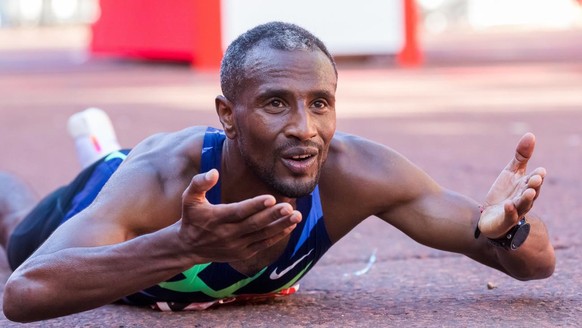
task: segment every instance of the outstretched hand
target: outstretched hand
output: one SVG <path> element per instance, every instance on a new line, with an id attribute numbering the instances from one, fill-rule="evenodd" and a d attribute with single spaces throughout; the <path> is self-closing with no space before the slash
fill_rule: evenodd
<path id="1" fill-rule="evenodd" d="M 539 195 L 542 184 L 546 174 L 546 170 L 540 166 L 527 175 L 526 171 L 528 162 L 533 153 L 535 145 L 535 136 L 531 133 L 527 133 L 520 140 L 517 145 L 514 157 L 500 174 L 492 186 L 486 197 L 481 216 L 478 224 L 481 232 L 486 236 L 490 238 L 497 238 L 503 235 L 513 227 L 532 207 L 534 202 Z"/>
<path id="2" fill-rule="evenodd" d="M 263 195 L 235 203 L 214 205 L 208 202 L 205 195 L 218 181 L 218 171 L 214 170 L 194 176 L 190 184 L 183 194 L 182 201 L 182 213 L 180 233 L 181 238 L 192 248 L 192 252 L 207 261 L 225 262 L 249 258 L 257 252 L 274 244 L 289 234 L 301 220 L 301 213 L 293 209 L 289 203 L 276 203 L 275 197 L 268 195 Z"/>

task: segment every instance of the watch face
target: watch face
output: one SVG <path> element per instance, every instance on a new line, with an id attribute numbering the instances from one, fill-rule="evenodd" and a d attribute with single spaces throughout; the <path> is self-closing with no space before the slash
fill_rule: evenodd
<path id="1" fill-rule="evenodd" d="M 530 230 L 530 226 L 529 222 L 519 226 L 517 230 L 514 235 L 514 236 L 511 242 L 511 249 L 515 250 L 516 249 L 520 247 L 526 239 L 529 234 Z"/>

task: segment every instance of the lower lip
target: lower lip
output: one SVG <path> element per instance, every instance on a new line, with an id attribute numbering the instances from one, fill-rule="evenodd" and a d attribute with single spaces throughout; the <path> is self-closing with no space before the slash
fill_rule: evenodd
<path id="1" fill-rule="evenodd" d="M 311 167 L 315 164 L 317 156 L 313 156 L 306 160 L 298 161 L 288 159 L 284 158 L 282 160 L 283 164 L 293 173 L 299 175 L 303 175 L 309 173 Z"/>

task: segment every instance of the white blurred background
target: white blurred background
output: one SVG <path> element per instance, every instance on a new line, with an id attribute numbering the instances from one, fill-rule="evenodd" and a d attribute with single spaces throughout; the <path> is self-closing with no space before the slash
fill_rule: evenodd
<path id="1" fill-rule="evenodd" d="M 514 28 L 539 29 L 565 29 L 582 25 L 582 1 L 578 0 L 417 0 L 422 25 L 428 33 L 443 33 L 450 29 L 467 28 L 477 30 L 508 27 Z M 99 15 L 99 7 L 98 0 L 0 0 L 0 27 L 21 27 L 81 24 L 92 23 Z"/>

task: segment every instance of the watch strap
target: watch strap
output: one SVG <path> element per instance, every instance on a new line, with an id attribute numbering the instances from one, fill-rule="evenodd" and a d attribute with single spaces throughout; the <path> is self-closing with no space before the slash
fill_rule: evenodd
<path id="1" fill-rule="evenodd" d="M 530 224 L 526 222 L 525 217 L 524 217 L 502 237 L 493 239 L 489 238 L 488 239 L 491 244 L 508 250 L 516 250 L 524 243 L 528 236 L 530 231 Z M 480 231 L 477 226 L 474 234 L 475 238 L 478 238 L 480 234 Z"/>
<path id="2" fill-rule="evenodd" d="M 526 222 L 525 217 L 523 217 L 518 223 L 518 224 L 508 231 L 504 236 L 499 238 L 493 239 L 488 238 L 490 243 L 496 246 L 501 247 L 507 250 L 515 250 L 519 248 L 527 238 L 529 234 L 530 228 L 530 224 Z"/>

